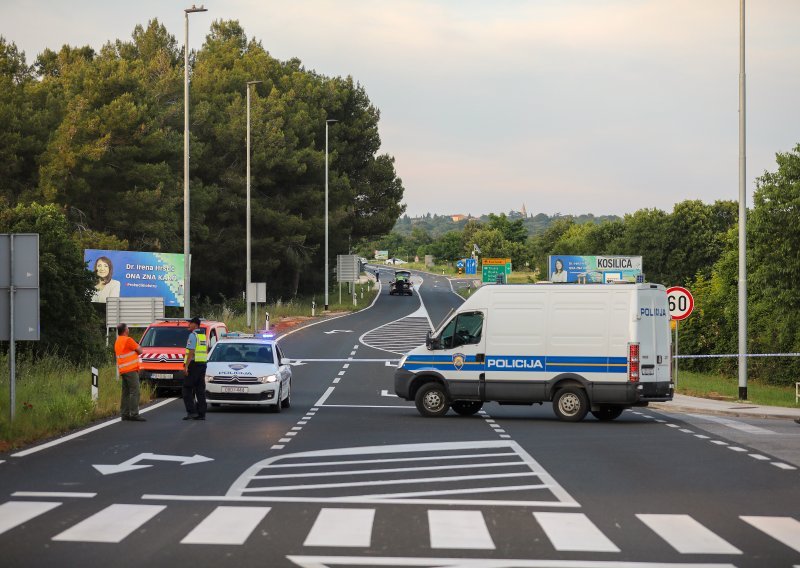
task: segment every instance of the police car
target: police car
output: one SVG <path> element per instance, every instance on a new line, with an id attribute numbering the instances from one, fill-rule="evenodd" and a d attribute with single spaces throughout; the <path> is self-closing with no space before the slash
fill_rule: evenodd
<path id="1" fill-rule="evenodd" d="M 223 404 L 269 407 L 275 414 L 291 405 L 292 373 L 271 333 L 261 332 L 255 334 L 229 333 L 222 336 L 209 354 L 205 378 L 206 384 L 206 400 L 212 406 L 219 406 Z"/>

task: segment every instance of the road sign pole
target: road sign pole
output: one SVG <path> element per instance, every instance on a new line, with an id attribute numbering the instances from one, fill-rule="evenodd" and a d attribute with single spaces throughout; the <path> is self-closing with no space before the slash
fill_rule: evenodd
<path id="1" fill-rule="evenodd" d="M 675 360 L 674 377 L 674 390 L 677 390 L 678 384 L 678 340 L 678 334 L 679 322 L 677 319 L 675 322 L 675 355 L 674 362 Z"/>

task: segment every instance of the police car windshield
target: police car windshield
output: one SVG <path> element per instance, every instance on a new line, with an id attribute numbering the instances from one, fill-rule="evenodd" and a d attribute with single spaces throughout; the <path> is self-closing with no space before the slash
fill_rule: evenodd
<path id="1" fill-rule="evenodd" d="M 189 332 L 188 327 L 176 327 L 151 327 L 144 336 L 140 344 L 143 347 L 178 347 L 185 348 L 187 343 Z"/>
<path id="2" fill-rule="evenodd" d="M 249 343 L 242 343 L 224 342 L 216 345 L 209 358 L 209 362 L 268 363 L 274 363 L 273 350 L 272 346 L 267 344 Z"/>

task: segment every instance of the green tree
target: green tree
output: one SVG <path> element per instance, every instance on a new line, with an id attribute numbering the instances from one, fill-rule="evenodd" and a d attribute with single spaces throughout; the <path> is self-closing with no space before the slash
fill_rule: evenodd
<path id="1" fill-rule="evenodd" d="M 33 204 L 27 205 L 20 204 L 13 208 L 0 206 L 0 233 L 39 233 L 40 330 L 42 338 L 37 342 L 21 342 L 20 349 L 36 353 L 55 352 L 73 361 L 98 363 L 106 357 L 102 333 L 103 323 L 91 303 L 96 278 L 86 267 L 83 258 L 83 253 L 74 240 L 67 219 L 56 206 Z"/>

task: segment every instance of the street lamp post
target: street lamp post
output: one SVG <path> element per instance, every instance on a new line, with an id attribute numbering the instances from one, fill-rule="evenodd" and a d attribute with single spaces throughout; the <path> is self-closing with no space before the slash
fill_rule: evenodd
<path id="1" fill-rule="evenodd" d="M 738 239 L 739 250 L 738 297 L 738 395 L 740 400 L 747 400 L 748 396 L 747 341 L 747 280 L 746 257 L 746 220 L 747 216 L 746 195 L 746 94 L 745 87 L 746 83 L 745 66 L 745 0 L 740 0 L 740 42 L 739 109 L 739 216 Z"/>
<path id="2" fill-rule="evenodd" d="M 251 187 L 250 164 L 251 153 L 250 146 L 250 109 L 251 91 L 250 86 L 261 83 L 263 81 L 247 81 L 247 124 L 246 147 L 247 154 L 246 165 L 246 243 L 246 254 L 247 258 L 246 271 L 246 293 L 247 315 L 247 323 L 248 329 L 251 325 L 251 303 L 250 290 L 252 278 L 251 277 Z"/>
<path id="3" fill-rule="evenodd" d="M 208 11 L 202 5 L 198 8 L 194 6 L 185 10 L 185 33 L 184 62 L 185 66 L 184 75 L 184 317 L 188 319 L 191 315 L 190 306 L 190 247 L 189 224 L 190 215 L 189 180 L 189 54 L 188 40 L 189 26 L 189 13 Z"/>
<path id="4" fill-rule="evenodd" d="M 325 284 L 324 301 L 324 309 L 328 311 L 329 307 L 329 249 L 328 238 L 329 227 L 328 212 L 328 198 L 329 194 L 328 181 L 329 176 L 328 169 L 328 138 L 329 124 L 339 121 L 335 119 L 327 119 L 325 127 L 325 249 L 324 253 L 325 257 L 325 269 L 324 280 Z"/>

